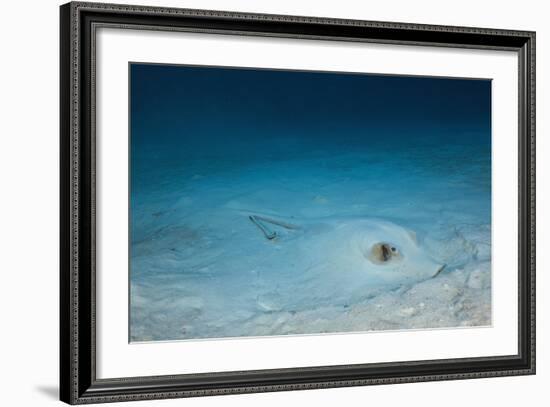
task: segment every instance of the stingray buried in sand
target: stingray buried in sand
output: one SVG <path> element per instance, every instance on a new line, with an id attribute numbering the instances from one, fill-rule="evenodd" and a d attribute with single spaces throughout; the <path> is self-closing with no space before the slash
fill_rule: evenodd
<path id="1" fill-rule="evenodd" d="M 307 285 L 308 280 L 323 281 L 323 288 L 318 285 L 315 292 L 292 292 L 290 298 L 283 298 L 275 292 L 281 303 L 277 308 L 292 307 L 293 301 L 301 302 L 310 300 L 312 306 L 345 301 L 355 301 L 373 294 L 383 289 L 390 289 L 436 276 L 445 267 L 431 258 L 418 244 L 414 233 L 391 222 L 375 219 L 356 218 L 303 220 L 298 224 L 262 216 L 251 215 L 251 219 L 266 233 L 266 224 L 274 225 L 285 232 L 272 232 L 265 237 L 276 236 L 263 242 L 262 246 L 252 254 L 264 258 L 271 258 L 273 252 L 284 258 L 300 259 L 290 264 L 284 272 L 294 286 Z M 268 266 L 265 273 L 260 265 L 257 270 L 262 276 L 263 283 L 276 286 L 277 275 L 271 275 L 266 271 L 273 268 Z M 260 258 L 258 264 L 264 263 Z"/>

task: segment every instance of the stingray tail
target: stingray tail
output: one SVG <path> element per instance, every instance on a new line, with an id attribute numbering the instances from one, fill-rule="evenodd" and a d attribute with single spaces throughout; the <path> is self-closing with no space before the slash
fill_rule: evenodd
<path id="1" fill-rule="evenodd" d="M 298 226 L 290 223 L 275 219 L 274 219 L 259 215 L 249 215 L 249 219 L 259 228 L 267 239 L 271 240 L 275 239 L 278 235 L 276 231 L 269 229 L 266 223 L 282 227 L 289 230 L 296 230 L 300 229 Z"/>

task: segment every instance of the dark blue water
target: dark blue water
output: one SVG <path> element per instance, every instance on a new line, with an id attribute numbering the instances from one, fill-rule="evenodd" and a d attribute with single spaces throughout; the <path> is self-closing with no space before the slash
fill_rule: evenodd
<path id="1" fill-rule="evenodd" d="M 131 68 L 131 266 L 131 341 L 160 340 L 486 325 L 490 323 L 491 193 L 491 81 L 475 80 L 134 64 Z M 393 237 L 405 250 L 389 283 L 376 276 L 376 267 L 356 251 L 370 250 L 371 239 L 382 239 L 387 221 Z M 248 218 L 253 213 L 298 224 L 299 232 L 268 224 L 280 237 L 270 242 Z M 418 268 L 430 273 L 424 260 L 447 266 L 436 278 L 427 278 Z M 414 235 L 414 248 L 407 248 L 411 243 L 405 235 Z"/>

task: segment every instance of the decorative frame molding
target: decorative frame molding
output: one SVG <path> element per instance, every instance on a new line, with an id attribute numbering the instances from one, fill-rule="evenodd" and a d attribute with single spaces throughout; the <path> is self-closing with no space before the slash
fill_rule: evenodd
<path id="1" fill-rule="evenodd" d="M 522 31 L 292 16 L 76 2 L 71 2 L 60 7 L 60 144 L 61 150 L 60 185 L 60 399 L 71 404 L 77 404 L 305 389 L 535 374 L 535 32 Z M 96 379 L 95 317 L 95 29 L 100 26 L 113 26 L 130 29 L 167 30 L 341 41 L 349 41 L 516 51 L 519 57 L 519 309 L 519 354 L 508 356 L 434 360 L 232 372 L 108 379 Z"/>

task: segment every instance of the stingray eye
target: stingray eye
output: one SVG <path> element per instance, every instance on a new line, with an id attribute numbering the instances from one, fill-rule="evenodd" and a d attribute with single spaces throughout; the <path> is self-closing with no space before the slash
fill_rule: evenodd
<path id="1" fill-rule="evenodd" d="M 366 257 L 373 262 L 379 264 L 387 263 L 395 257 L 400 257 L 396 247 L 387 243 L 375 243 L 371 248 Z"/>

